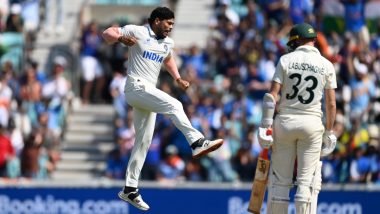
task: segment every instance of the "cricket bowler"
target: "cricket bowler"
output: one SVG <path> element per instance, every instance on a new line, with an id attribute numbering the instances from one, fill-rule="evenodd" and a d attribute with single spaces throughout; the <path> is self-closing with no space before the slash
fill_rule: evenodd
<path id="1" fill-rule="evenodd" d="M 136 134 L 134 145 L 126 171 L 125 187 L 118 194 L 121 199 L 130 203 L 141 210 L 149 210 L 149 205 L 144 202 L 137 188 L 139 178 L 153 135 L 157 113 L 167 115 L 174 124 L 184 135 L 192 150 L 193 158 L 198 158 L 211 152 L 219 148 L 223 143 L 223 139 L 209 140 L 205 139 L 204 135 L 194 128 L 185 113 L 181 102 L 156 87 L 160 71 L 163 65 L 180 87 L 185 90 L 189 87 L 189 82 L 181 78 L 172 51 L 174 46 L 174 42 L 168 35 L 173 28 L 174 22 L 174 14 L 168 7 L 158 7 L 151 12 L 147 25 L 140 26 L 134 25 L 126 25 L 122 27 L 109 27 L 103 33 L 103 37 L 107 43 L 112 44 L 116 42 L 121 42 L 129 47 L 127 77 L 125 89 L 125 95 L 129 105 L 133 107 L 133 121 Z"/>

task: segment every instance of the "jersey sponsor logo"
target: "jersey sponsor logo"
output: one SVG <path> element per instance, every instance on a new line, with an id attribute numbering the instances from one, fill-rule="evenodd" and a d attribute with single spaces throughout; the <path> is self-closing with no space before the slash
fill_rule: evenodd
<path id="1" fill-rule="evenodd" d="M 303 63 L 293 62 L 288 65 L 288 69 L 293 70 L 309 71 L 315 73 L 317 73 L 323 75 L 325 72 L 323 67 L 320 67 L 316 65 L 314 65 L 307 63 Z"/>
<path id="2" fill-rule="evenodd" d="M 144 42 L 144 44 L 149 45 L 151 45 L 151 41 L 149 37 L 148 40 L 147 38 Z"/>
<path id="3" fill-rule="evenodd" d="M 147 51 L 144 51 L 143 54 L 143 58 L 144 58 L 155 61 L 156 62 L 162 63 L 163 59 L 163 56 L 161 56 L 158 54 Z"/>

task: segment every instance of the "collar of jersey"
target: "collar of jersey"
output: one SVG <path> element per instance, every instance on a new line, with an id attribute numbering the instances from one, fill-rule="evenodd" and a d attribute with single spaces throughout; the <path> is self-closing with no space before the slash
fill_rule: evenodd
<path id="1" fill-rule="evenodd" d="M 313 51 L 312 52 L 320 53 L 318 49 L 312 46 L 308 45 L 303 45 L 296 48 L 296 50 Z"/>
<path id="2" fill-rule="evenodd" d="M 156 35 L 148 23 L 146 26 L 148 30 L 150 36 L 155 38 L 156 36 Z"/>
<path id="3" fill-rule="evenodd" d="M 157 39 L 157 37 L 153 30 L 151 28 L 149 24 L 146 25 L 146 26 L 148 30 L 150 37 L 152 37 L 158 40 L 160 39 Z M 164 37 L 163 40 L 165 39 Z"/>

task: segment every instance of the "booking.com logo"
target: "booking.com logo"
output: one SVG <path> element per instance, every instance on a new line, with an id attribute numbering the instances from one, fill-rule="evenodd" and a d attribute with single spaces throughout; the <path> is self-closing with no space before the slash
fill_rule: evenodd
<path id="1" fill-rule="evenodd" d="M 318 214 L 362 214 L 362 208 L 361 204 L 357 203 L 340 203 L 334 202 L 328 203 L 322 202 L 318 204 L 317 211 Z M 250 214 L 247 210 L 249 201 L 244 201 L 242 198 L 238 197 L 230 197 L 228 203 L 228 214 Z M 293 214 L 297 213 L 295 208 L 294 203 L 290 203 L 288 208 L 288 212 L 289 214 Z M 266 213 L 266 205 L 264 202 L 262 209 L 261 208 L 261 213 Z"/>
<path id="2" fill-rule="evenodd" d="M 44 198 L 40 195 L 36 195 L 33 199 L 28 199 L 22 200 L 16 199 L 12 199 L 5 195 L 0 195 L 0 213 L 3 214 L 128 214 L 128 205 L 122 201 L 114 200 L 107 201 L 105 200 L 86 200 L 82 202 L 73 199 L 65 200 L 60 199 L 56 199 L 51 195 L 49 195 Z"/>

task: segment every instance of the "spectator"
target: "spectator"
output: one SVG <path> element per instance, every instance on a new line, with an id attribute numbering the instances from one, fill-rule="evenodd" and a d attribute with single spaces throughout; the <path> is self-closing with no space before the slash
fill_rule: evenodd
<path id="1" fill-rule="evenodd" d="M 37 72 L 32 66 L 28 65 L 25 69 L 25 75 L 22 77 L 22 81 L 20 89 L 20 98 L 22 102 L 22 108 L 24 108 L 32 125 L 37 125 L 38 121 L 38 109 L 40 109 L 42 104 L 41 100 L 42 98 L 42 84 L 37 80 L 36 73 Z"/>
<path id="2" fill-rule="evenodd" d="M 201 79 L 201 80 L 206 78 L 208 74 L 206 73 L 205 66 L 207 61 L 207 57 L 197 45 L 193 45 L 189 48 L 188 53 L 181 54 L 180 56 L 182 60 L 182 67 L 185 68 L 189 66 L 190 66 L 195 70 L 196 74 L 196 79 Z"/>
<path id="3" fill-rule="evenodd" d="M 20 155 L 23 149 L 24 145 L 24 139 L 21 132 L 15 125 L 13 118 L 11 118 L 8 124 L 8 128 L 7 129 L 9 137 L 10 140 L 13 148 L 14 148 L 15 154 L 18 157 L 20 157 Z"/>
<path id="4" fill-rule="evenodd" d="M 94 98 L 97 102 L 101 101 L 102 97 L 102 92 L 105 81 L 103 69 L 99 61 L 100 55 L 100 47 L 102 43 L 102 40 L 98 30 L 98 26 L 96 22 L 91 22 L 82 30 L 81 41 L 81 60 L 82 76 L 84 83 L 82 91 L 82 98 L 84 104 L 88 104 L 91 99 L 91 95 L 92 87 L 95 86 L 94 93 Z"/>
<path id="5" fill-rule="evenodd" d="M 185 175 L 186 179 L 186 180 L 195 182 L 204 181 L 206 180 L 206 176 L 207 176 L 205 171 L 206 171 L 204 167 L 203 168 L 199 161 L 200 160 L 195 160 L 193 159 L 188 161 L 185 167 L 184 177 Z"/>
<path id="6" fill-rule="evenodd" d="M 21 154 L 21 174 L 23 177 L 30 178 L 37 178 L 38 173 L 39 169 L 39 158 L 41 147 L 42 142 L 43 144 L 43 139 L 41 135 L 42 134 L 34 133 L 30 138 L 26 140 L 25 145 Z"/>
<path id="7" fill-rule="evenodd" d="M 8 18 L 9 8 L 10 10 L 9 0 L 0 0 L 0 32 L 4 32 L 3 31 L 5 28 L 5 23 L 7 16 Z"/>
<path id="8" fill-rule="evenodd" d="M 5 30 L 7 32 L 15 32 L 19 33 L 23 32 L 24 22 L 23 18 L 22 18 L 20 13 L 21 13 L 22 8 L 20 4 L 12 4 L 10 9 L 10 13 L 6 21 L 6 25 Z"/>
<path id="9" fill-rule="evenodd" d="M 246 181 L 248 182 L 253 180 L 254 179 L 255 167 L 257 164 L 257 158 L 254 158 L 251 153 L 249 149 L 245 147 L 240 147 L 238 151 L 236 156 L 234 156 L 233 160 L 233 164 L 234 168 L 238 174 L 239 176 L 239 180 L 242 181 Z"/>
<path id="10" fill-rule="evenodd" d="M 266 15 L 266 17 L 268 20 L 273 19 L 277 24 L 282 25 L 287 18 L 287 15 L 288 5 L 286 0 L 263 0 L 261 4 L 261 5 L 265 11 Z"/>
<path id="11" fill-rule="evenodd" d="M 252 0 L 248 0 L 246 4 L 247 9 L 248 11 L 246 15 L 242 17 L 242 21 L 244 20 L 248 22 L 248 27 L 247 31 L 254 30 L 252 31 L 261 30 L 264 28 L 265 23 L 264 19 L 264 15 L 256 3 Z M 255 32 L 253 33 L 257 33 L 259 32 Z"/>
<path id="12" fill-rule="evenodd" d="M 365 9 L 365 5 L 367 1 L 368 0 L 340 0 L 340 1 L 344 6 L 344 8 L 345 31 L 347 31 L 353 33 L 355 39 L 357 44 L 364 49 L 368 48 L 370 36 L 369 35 L 369 31 L 366 25 L 365 14 L 364 15 Z"/>
<path id="13" fill-rule="evenodd" d="M 50 174 L 55 168 L 56 163 L 56 159 L 53 157 L 52 153 L 46 145 L 49 140 L 47 135 L 40 130 L 35 130 L 31 136 L 26 140 L 24 148 L 21 154 L 21 176 L 26 178 L 37 179 L 48 179 Z"/>
<path id="14" fill-rule="evenodd" d="M 366 182 L 376 182 L 378 178 L 377 178 L 379 170 L 378 162 L 378 158 L 376 153 L 378 149 L 375 145 L 369 144 L 367 150 L 367 158 L 368 156 L 370 166 L 369 167 L 369 171 Z"/>
<path id="15" fill-rule="evenodd" d="M 125 154 L 127 153 L 133 148 L 135 137 L 135 130 L 133 124 L 133 115 L 131 110 L 128 115 L 125 119 L 121 121 L 121 124 L 117 127 L 119 127 L 117 131 L 117 137 L 121 140 L 120 142 L 121 150 L 126 151 L 124 152 Z"/>
<path id="16" fill-rule="evenodd" d="M 109 153 L 106 161 L 106 165 L 105 176 L 109 178 L 114 179 L 120 180 L 124 179 L 125 174 L 125 170 L 128 163 L 129 157 L 124 154 L 123 153 L 119 147 L 117 147 Z"/>
<path id="17" fill-rule="evenodd" d="M 5 61 L 2 67 L 2 71 L 1 72 L 5 77 L 7 84 L 11 89 L 13 93 L 12 94 L 12 98 L 18 100 L 19 100 L 19 95 L 20 85 L 19 80 L 17 74 L 19 72 L 16 72 L 13 65 L 11 61 Z"/>
<path id="18" fill-rule="evenodd" d="M 165 148 L 165 155 L 164 159 L 159 165 L 158 180 L 164 182 L 169 181 L 182 180 L 185 167 L 185 163 L 178 154 L 178 150 L 175 145 L 170 145 Z"/>
<path id="19" fill-rule="evenodd" d="M 71 98 L 70 96 L 71 88 L 71 84 L 63 75 L 64 72 L 67 65 L 67 62 L 65 58 L 61 56 L 56 56 L 53 61 L 53 65 L 52 72 L 50 79 L 43 85 L 42 94 L 43 97 L 46 101 L 45 107 L 49 114 L 49 128 L 55 132 L 57 136 L 60 136 L 62 132 L 62 128 L 65 122 L 65 116 L 67 112 L 67 107 L 68 103 Z"/>
<path id="20" fill-rule="evenodd" d="M 5 21 L 3 17 L 5 17 L 3 8 L 0 8 L 0 33 L 4 32 L 6 28 Z"/>
<path id="21" fill-rule="evenodd" d="M 126 76 L 125 76 L 123 71 L 119 70 L 114 70 L 114 72 L 113 77 L 109 86 L 110 93 L 112 97 L 112 102 L 117 114 L 117 117 L 121 119 L 121 120 L 125 120 L 127 116 L 127 112 L 128 106 L 124 93 L 124 89 L 126 80 Z"/>
<path id="22" fill-rule="evenodd" d="M 42 178 L 47 178 L 51 172 L 55 169 L 57 163 L 60 159 L 60 154 L 61 140 L 59 136 L 57 136 L 54 130 L 50 129 L 48 125 L 49 117 L 49 113 L 45 111 L 39 114 L 39 121 L 38 126 L 34 128 L 33 132 L 34 138 L 32 138 L 35 142 L 36 146 L 40 146 L 41 147 L 38 160 L 39 167 L 38 176 Z"/>
<path id="23" fill-rule="evenodd" d="M 145 180 L 157 180 L 158 175 L 158 171 L 161 160 L 161 153 L 162 133 L 158 132 L 159 133 L 154 134 L 154 135 L 145 160 L 144 166 L 141 172 L 141 178 Z"/>
<path id="24" fill-rule="evenodd" d="M 224 144 L 221 146 L 222 147 L 211 154 L 209 154 L 210 166 L 207 167 L 208 176 L 208 180 L 214 182 L 228 182 L 237 181 L 237 176 L 231 165 L 231 149 L 229 143 L 229 141 L 225 139 L 226 132 L 227 131 L 223 129 L 219 129 L 217 133 L 216 137 L 224 139 Z"/>
<path id="25" fill-rule="evenodd" d="M 352 162 L 351 163 L 350 169 L 351 181 L 357 183 L 365 183 L 367 179 L 367 176 L 370 170 L 370 163 L 368 157 L 365 156 L 365 150 L 364 145 L 363 147 L 359 147 L 354 150 L 354 158 Z"/>
<path id="26" fill-rule="evenodd" d="M 6 134 L 6 130 L 5 127 L 0 124 L 0 177 L 7 177 L 7 163 L 14 158 L 15 158 L 15 151 L 9 138 Z"/>
<path id="27" fill-rule="evenodd" d="M 289 9 L 289 14 L 293 23 L 296 24 L 302 23 L 306 21 L 304 20 L 312 21 L 310 16 L 312 16 L 313 5 L 313 1 L 311 0 L 290 0 Z"/>
<path id="28" fill-rule="evenodd" d="M 369 116 L 365 114 L 367 114 L 369 110 L 370 101 L 373 96 L 374 98 L 376 88 L 372 78 L 369 78 L 368 73 L 368 68 L 366 64 L 359 62 L 359 58 L 354 58 L 353 64 L 355 75 L 351 78 L 350 82 L 350 86 L 352 93 L 350 105 L 351 109 L 351 117 L 356 118 L 361 121 Z"/>
<path id="29" fill-rule="evenodd" d="M 0 76 L 0 125 L 3 127 L 7 127 L 10 116 L 10 112 L 12 97 L 13 93 L 10 87 L 8 86 L 6 77 L 4 73 L 1 73 Z"/>
<path id="30" fill-rule="evenodd" d="M 231 1 L 229 0 L 220 0 L 217 5 L 215 12 L 215 14 L 210 21 L 210 26 L 214 26 L 217 25 L 218 19 L 222 17 L 224 17 L 232 23 L 233 25 L 238 26 L 240 21 L 240 18 L 238 14 L 230 7 Z"/>

